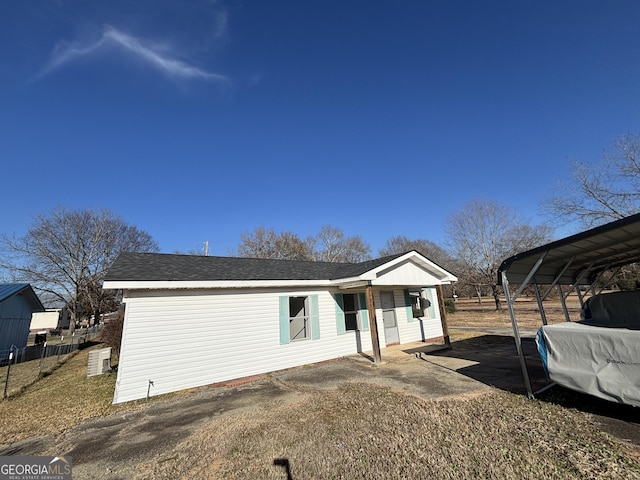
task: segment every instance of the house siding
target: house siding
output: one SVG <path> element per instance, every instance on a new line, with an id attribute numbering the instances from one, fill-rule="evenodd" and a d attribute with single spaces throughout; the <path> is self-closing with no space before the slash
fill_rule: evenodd
<path id="1" fill-rule="evenodd" d="M 407 343 L 419 341 L 423 341 L 443 336 L 440 313 L 437 302 L 436 288 L 430 287 L 431 293 L 434 300 L 432 303 L 433 308 L 425 309 L 424 316 L 410 320 L 408 317 L 408 309 L 404 308 L 405 302 L 403 290 L 394 290 L 394 295 L 396 303 L 396 309 L 398 317 L 398 326 L 400 339 L 400 343 Z M 429 314 L 433 311 L 433 317 Z"/>
<path id="2" fill-rule="evenodd" d="M 353 331 L 337 334 L 335 290 L 290 290 L 205 290 L 130 291 L 125 299 L 125 323 L 114 400 L 114 404 L 146 397 L 150 381 L 153 381 L 148 394 L 152 396 L 338 358 L 358 352 L 357 332 Z M 302 340 L 281 344 L 280 325 L 280 296 L 318 296 L 319 338 Z M 403 289 L 394 290 L 400 343 L 419 341 L 428 338 L 442 336 L 442 331 L 439 319 L 424 319 L 422 330 L 420 321 L 408 322 L 404 302 Z M 370 330 L 359 332 L 361 349 L 368 353 L 372 349 Z M 385 345 L 382 310 L 376 307 L 376 316 L 381 345 Z M 380 307 L 379 291 L 374 293 L 375 306 Z"/>
<path id="3" fill-rule="evenodd" d="M 145 397 L 150 379 L 153 383 L 149 394 L 155 395 L 224 381 L 336 358 L 357 352 L 355 331 L 337 336 L 334 298 L 330 291 L 300 290 L 289 291 L 235 292 L 222 291 L 190 292 L 131 292 L 126 299 L 125 324 L 114 403 L 118 403 Z M 280 345 L 279 297 L 283 295 L 318 295 L 319 338 L 295 341 Z M 365 349 L 370 349 L 371 341 L 369 332 L 361 332 L 361 343 Z"/>

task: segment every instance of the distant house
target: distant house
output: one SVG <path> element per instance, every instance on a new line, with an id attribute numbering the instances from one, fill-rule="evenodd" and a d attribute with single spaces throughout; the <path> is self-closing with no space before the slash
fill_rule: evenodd
<path id="1" fill-rule="evenodd" d="M 67 308 L 63 308 L 61 309 L 48 309 L 43 312 L 34 312 L 32 318 L 30 325 L 30 332 L 48 330 L 57 330 L 69 328 L 70 320 Z"/>
<path id="2" fill-rule="evenodd" d="M 160 394 L 264 373 L 367 351 L 379 358 L 380 346 L 436 339 L 443 336 L 438 294 L 439 286 L 456 281 L 456 277 L 417 252 L 410 252 L 360 263 L 337 263 L 139 253 L 126 253 L 119 256 L 106 276 L 104 289 L 122 289 L 125 315 L 114 402 L 118 403 Z"/>
<path id="3" fill-rule="evenodd" d="M 30 329 L 30 325 L 33 312 L 44 312 L 44 307 L 36 294 L 30 284 L 20 283 L 14 284 L 0 284 L 0 359 L 6 359 L 12 349 L 19 349 L 26 346 Z"/>

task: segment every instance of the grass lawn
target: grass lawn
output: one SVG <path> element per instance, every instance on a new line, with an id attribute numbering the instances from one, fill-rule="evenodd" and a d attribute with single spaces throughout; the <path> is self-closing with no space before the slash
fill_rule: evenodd
<path id="1" fill-rule="evenodd" d="M 125 409 L 142 408 L 140 401 L 122 406 L 112 405 L 116 374 L 86 377 L 89 349 L 78 351 L 62 365 L 48 375 L 27 387 L 22 393 L 0 402 L 0 444 L 9 444 L 32 437 L 58 433 L 87 419 L 110 414 Z"/>
<path id="2" fill-rule="evenodd" d="M 597 478 L 619 479 L 640 478 L 640 466 L 633 458 L 629 447 L 617 443 L 595 428 L 584 413 L 498 391 L 469 398 L 426 400 L 381 388 L 358 384 L 347 384 L 335 391 L 313 392 L 291 404 L 262 406 L 251 414 L 217 418 L 172 450 L 139 467 L 136 478 L 267 479 L 285 479 L 284 470 L 273 462 L 288 463 L 293 479 L 397 479 L 556 478 L 560 479 Z"/>

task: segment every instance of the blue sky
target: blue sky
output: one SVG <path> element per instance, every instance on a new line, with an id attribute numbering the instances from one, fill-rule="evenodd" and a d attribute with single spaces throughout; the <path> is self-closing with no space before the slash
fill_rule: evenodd
<path id="1" fill-rule="evenodd" d="M 109 209 L 153 235 L 164 252 L 199 250 L 207 240 L 212 254 L 224 256 L 239 245 L 241 233 L 262 226 L 294 232 L 304 238 L 328 224 L 343 229 L 347 235 L 362 235 L 376 254 L 388 238 L 398 235 L 444 243 L 443 222 L 470 199 L 483 197 L 509 205 L 534 223 L 540 222 L 539 204 L 557 179 L 568 177 L 569 159 L 594 160 L 621 133 L 640 131 L 640 3 L 634 0 L 492 1 L 215 1 L 193 0 L 117 1 L 15 0 L 0 3 L 0 155 L 5 205 L 1 213 L 0 233 L 23 235 L 35 216 L 57 207 Z"/>

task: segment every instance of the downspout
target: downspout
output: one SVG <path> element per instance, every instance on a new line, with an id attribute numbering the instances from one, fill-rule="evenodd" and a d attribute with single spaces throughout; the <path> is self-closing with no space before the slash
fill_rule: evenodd
<path id="1" fill-rule="evenodd" d="M 374 362 L 377 365 L 381 363 L 381 356 L 377 323 L 375 312 L 375 307 L 373 289 L 370 281 L 366 287 L 366 300 L 369 318 L 370 319 L 371 337 Z"/>

